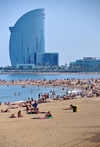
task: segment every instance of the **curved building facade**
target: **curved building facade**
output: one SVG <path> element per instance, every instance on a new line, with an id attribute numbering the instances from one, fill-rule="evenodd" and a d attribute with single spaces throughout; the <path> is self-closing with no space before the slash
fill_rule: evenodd
<path id="1" fill-rule="evenodd" d="M 45 18 L 44 9 L 35 9 L 25 14 L 15 23 L 14 27 L 9 27 L 11 33 L 9 46 L 9 50 L 10 58 L 12 66 L 16 66 L 18 64 L 35 64 L 36 66 L 36 54 L 39 53 L 44 54 L 45 52 L 45 41 L 44 28 Z"/>

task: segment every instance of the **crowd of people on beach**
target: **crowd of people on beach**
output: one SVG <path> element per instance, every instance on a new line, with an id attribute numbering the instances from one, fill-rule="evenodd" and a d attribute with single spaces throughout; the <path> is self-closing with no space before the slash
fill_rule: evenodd
<path id="1" fill-rule="evenodd" d="M 41 112 L 38 107 L 38 102 L 36 101 L 32 101 L 30 98 L 30 101 L 28 97 L 28 101 L 24 102 L 17 103 L 13 103 L 7 102 L 9 103 L 4 103 L 4 105 L 7 105 L 7 109 L 3 110 L 2 108 L 1 111 L 3 113 L 10 112 L 10 109 L 19 109 L 23 107 L 24 109 L 25 107 L 26 114 L 45 114 L 45 116 L 43 117 L 36 117 L 39 118 L 46 118 L 44 119 L 51 117 L 52 117 L 52 115 L 50 111 L 46 112 Z M 23 117 L 22 113 L 21 115 L 21 110 L 19 110 L 16 116 L 13 112 L 12 115 L 11 114 L 10 118 L 16 118 Z"/>
<path id="2" fill-rule="evenodd" d="M 19 79 L 18 81 L 13 80 L 7 81 L 0 79 L 0 84 L 11 85 L 15 85 L 13 84 L 18 85 L 22 85 L 23 89 L 25 86 L 26 85 L 38 85 L 38 89 L 40 85 L 42 85 L 47 86 L 45 85 L 51 86 L 49 85 L 56 86 L 63 86 L 74 87 L 79 88 L 86 89 L 86 90 L 90 88 L 92 89 L 92 88 L 100 86 L 99 84 L 100 82 L 100 78 L 95 78 L 97 79 L 92 78 L 88 79 L 80 79 L 70 78 L 66 78 L 68 79 L 64 79 L 48 80 L 45 79 L 41 80 L 28 80 L 30 79 L 23 80 Z"/>
<path id="3" fill-rule="evenodd" d="M 82 98 L 87 97 L 87 98 L 96 97 L 100 97 L 100 78 L 94 79 L 95 78 L 87 79 L 77 79 L 73 78 L 69 79 L 70 78 L 66 79 L 63 80 L 61 79 L 51 80 L 45 80 L 47 79 L 41 80 L 30 80 L 28 79 L 24 81 L 20 80 L 16 81 L 13 80 L 9 81 L 0 80 L 0 84 L 8 84 L 6 85 L 13 84 L 11 85 L 15 84 L 28 85 L 26 84 L 34 85 L 38 85 L 38 89 L 40 85 L 45 86 L 51 86 L 51 85 L 55 87 L 56 86 L 64 87 L 62 89 L 63 91 L 65 87 L 81 88 L 81 92 L 74 93 L 72 92 L 69 93 L 67 89 L 66 92 L 66 94 L 62 95 L 57 95 L 55 99 L 53 96 L 55 95 L 55 91 L 50 91 L 50 92 L 52 96 L 48 96 L 50 95 L 46 93 L 44 94 L 39 93 L 38 95 L 38 99 L 39 100 L 35 101 L 32 99 L 28 98 L 28 101 L 24 102 L 21 102 L 17 104 L 16 103 L 4 102 L 5 103 L 3 104 L 8 106 L 6 110 L 1 109 L 2 114 L 3 113 L 6 112 L 10 112 L 10 109 L 19 109 L 21 107 L 25 107 L 26 114 L 43 114 L 45 113 L 45 116 L 42 118 L 47 118 L 47 116 L 51 117 L 52 115 L 50 111 L 46 112 L 42 112 L 39 110 L 38 105 L 40 103 L 42 103 L 51 102 L 47 99 L 52 98 L 52 100 L 66 100 L 77 99 L 78 97 Z M 16 117 L 14 113 L 9 117 L 14 118 L 19 117 L 23 117 L 20 110 L 19 110 L 17 115 Z M 0 106 L 2 105 L 0 101 Z M 69 108 L 72 109 L 72 108 L 73 107 Z"/>

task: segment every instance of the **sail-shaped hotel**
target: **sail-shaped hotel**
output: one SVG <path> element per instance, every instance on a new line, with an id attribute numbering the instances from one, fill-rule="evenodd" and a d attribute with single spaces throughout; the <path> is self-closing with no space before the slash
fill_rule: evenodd
<path id="1" fill-rule="evenodd" d="M 17 66 L 17 64 L 26 64 L 43 65 L 50 65 L 50 66 L 54 65 L 58 65 L 58 53 L 45 53 L 45 26 L 44 28 L 45 22 L 45 9 L 41 8 L 43 9 L 36 9 L 29 12 L 25 14 L 20 18 L 18 20 L 15 24 L 14 27 L 9 27 L 11 33 L 10 37 L 9 50 L 10 58 L 12 66 Z"/>

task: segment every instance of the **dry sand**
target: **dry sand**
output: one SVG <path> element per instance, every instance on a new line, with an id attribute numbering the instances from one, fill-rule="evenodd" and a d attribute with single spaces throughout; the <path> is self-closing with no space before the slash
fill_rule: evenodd
<path id="1" fill-rule="evenodd" d="M 46 111 L 50 110 L 53 116 L 53 118 L 49 119 L 30 119 L 34 117 L 44 116 L 44 114 L 26 114 L 25 109 L 26 108 L 10 109 L 10 112 L 4 113 L 0 113 L 0 147 L 99 147 L 100 145 L 100 98 L 81 98 L 70 100 L 52 101 L 48 103 L 39 104 L 39 107 L 41 111 Z M 70 107 L 69 106 L 70 104 L 77 105 L 79 106 L 79 110 L 78 112 L 74 112 L 71 110 L 62 110 L 62 108 Z M 22 118 L 9 118 L 9 116 L 13 113 L 17 115 L 17 113 L 20 109 L 24 117 Z M 0 110 L 3 107 L 3 110 L 5 106 L 1 106 L 0 106 Z"/>

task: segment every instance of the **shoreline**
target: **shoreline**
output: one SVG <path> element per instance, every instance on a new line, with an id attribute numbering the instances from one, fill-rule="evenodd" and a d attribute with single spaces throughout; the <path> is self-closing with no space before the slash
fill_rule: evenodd
<path id="1" fill-rule="evenodd" d="M 67 79 L 61 80 L 63 79 L 58 80 L 60 79 L 52 80 L 45 80 L 47 79 L 41 80 L 30 80 L 28 79 L 24 81 L 23 80 L 13 81 L 15 80 L 5 81 L 0 80 L 0 85 L 8 85 L 6 86 L 13 85 L 21 85 L 23 89 L 24 88 L 28 85 L 33 86 L 38 86 L 38 89 L 40 89 L 39 86 L 42 86 L 46 88 L 47 87 L 53 87 L 51 88 L 58 87 L 63 87 L 62 89 L 64 89 L 64 87 L 67 87 L 66 91 L 64 92 L 63 90 L 63 95 L 60 94 L 56 95 L 56 97 L 53 96 L 53 94 L 49 92 L 51 91 L 48 92 L 50 96 L 51 94 L 52 96 L 52 97 L 56 98 L 57 96 L 61 97 L 59 96 L 63 96 L 65 100 L 66 99 L 68 98 L 67 93 L 69 94 L 67 89 L 69 88 L 73 89 L 75 88 L 79 90 L 82 90 L 80 91 L 84 94 L 82 95 L 87 95 L 89 97 L 94 97 L 95 94 L 95 96 L 98 95 L 96 96 L 100 95 L 100 87 L 99 82 L 100 84 L 100 79 L 96 78 L 98 79 L 92 79 L 94 78 L 88 79 L 83 79 L 85 80 L 79 79 L 75 79 L 75 78 L 73 79 Z M 72 98 L 72 94 L 74 93 L 70 92 L 71 96 L 70 94 L 70 98 Z M 55 92 L 53 89 L 52 93 L 54 91 Z M 79 93 L 78 91 L 77 93 Z M 64 96 L 65 95 L 67 96 Z"/>
<path id="2" fill-rule="evenodd" d="M 84 74 L 82 75 L 86 74 L 90 75 L 93 74 L 97 74 L 95 75 L 100 74 L 100 72 L 0 72 L 0 74 L 38 74 L 36 75 L 41 74 Z"/>
<path id="3" fill-rule="evenodd" d="M 57 87 L 55 86 L 62 87 L 69 87 L 73 88 L 84 89 L 82 90 L 86 89 L 87 86 L 89 91 L 90 89 L 91 91 L 91 84 L 93 89 L 94 87 L 95 89 L 99 88 L 100 78 L 98 79 L 99 78 L 93 79 L 95 78 L 85 79 L 81 79 L 70 78 L 66 79 L 62 80 L 62 79 L 49 80 L 43 79 L 45 80 L 32 80 L 26 79 L 28 80 L 22 80 L 20 79 L 16 81 L 14 80 L 7 81 L 3 80 L 0 80 L 0 85 L 22 85 L 22 88 L 25 88 L 23 87 L 27 85 L 36 86 L 50 86 Z"/>
<path id="4" fill-rule="evenodd" d="M 66 84 L 62 85 L 64 84 L 55 83 L 57 84 L 53 83 L 52 84 L 42 83 L 34 83 L 30 82 L 28 83 L 24 81 L 21 82 L 15 81 L 13 83 L 8 81 L 3 83 L 0 82 L 0 85 L 21 85 L 22 87 L 30 85 L 31 86 L 42 86 L 46 87 L 44 86 L 57 87 L 68 87 L 73 89 L 74 88 L 80 89 L 83 90 L 86 88 L 86 85 L 84 86 L 75 85 L 71 84 L 73 85 Z"/>

